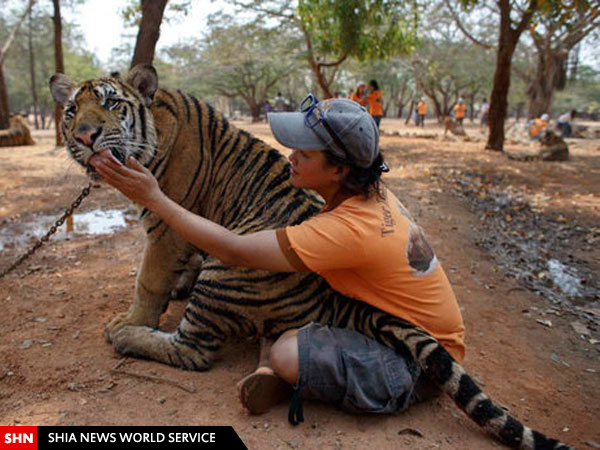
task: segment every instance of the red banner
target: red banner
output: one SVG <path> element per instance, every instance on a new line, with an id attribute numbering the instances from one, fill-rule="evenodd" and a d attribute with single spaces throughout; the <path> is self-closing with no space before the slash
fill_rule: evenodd
<path id="1" fill-rule="evenodd" d="M 0 426 L 0 450 L 37 450 L 37 426 Z"/>

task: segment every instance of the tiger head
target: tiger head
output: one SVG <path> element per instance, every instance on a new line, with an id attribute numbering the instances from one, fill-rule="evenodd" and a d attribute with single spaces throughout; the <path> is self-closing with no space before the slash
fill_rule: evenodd
<path id="1" fill-rule="evenodd" d="M 157 73 L 151 65 L 138 65 L 131 70 L 124 79 L 114 72 L 110 78 L 101 78 L 75 84 L 66 75 L 58 73 L 50 78 L 50 88 L 53 98 L 59 105 L 63 105 L 63 117 L 60 128 L 68 150 L 73 159 L 85 168 L 92 179 L 98 177 L 88 161 L 93 155 L 107 148 L 123 164 L 131 155 L 143 163 L 150 161 L 156 152 L 156 133 L 153 122 L 153 118 L 149 108 L 158 85 Z"/>

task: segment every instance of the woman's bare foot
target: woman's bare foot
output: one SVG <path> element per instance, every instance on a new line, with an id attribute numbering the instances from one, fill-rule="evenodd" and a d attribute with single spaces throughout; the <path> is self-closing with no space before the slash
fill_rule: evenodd
<path id="1" fill-rule="evenodd" d="M 270 367 L 260 366 L 256 371 L 242 379 L 237 385 L 240 401 L 245 409 L 251 414 L 261 414 L 266 412 L 274 406 L 291 398 L 292 387 L 281 378 L 275 374 Z"/>

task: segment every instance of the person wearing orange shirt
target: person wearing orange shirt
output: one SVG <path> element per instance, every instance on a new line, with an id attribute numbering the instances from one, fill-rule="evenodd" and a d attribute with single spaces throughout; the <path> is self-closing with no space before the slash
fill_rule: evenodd
<path id="1" fill-rule="evenodd" d="M 456 361 L 462 362 L 465 353 L 463 321 L 459 307 L 447 277 L 423 232 L 396 196 L 382 184 L 381 173 L 389 170 L 379 150 L 378 130 L 373 119 L 363 107 L 348 99 L 330 99 L 320 102 L 310 94 L 301 104 L 301 111 L 269 114 L 269 123 L 275 138 L 284 146 L 292 148 L 290 182 L 294 187 L 316 190 L 326 202 L 322 212 L 299 224 L 279 229 L 239 235 L 185 209 L 164 194 L 151 172 L 132 157 L 123 165 L 107 151 L 99 151 L 89 162 L 106 182 L 158 216 L 191 244 L 230 265 L 282 272 L 309 271 L 318 273 L 337 291 L 415 324 L 434 336 Z M 255 372 L 242 380 L 238 386 L 242 403 L 251 413 L 260 413 L 289 396 L 292 384 L 296 386 L 294 400 L 301 396 L 331 402 L 353 412 L 396 413 L 425 398 L 440 392 L 423 376 L 419 365 L 409 356 L 404 356 L 354 331 L 311 323 L 301 328 L 285 332 L 272 346 L 269 354 L 261 352 L 261 364 Z"/>
<path id="2" fill-rule="evenodd" d="M 378 85 L 377 81 L 373 79 L 369 82 L 367 98 L 369 112 L 375 121 L 378 129 L 383 115 L 383 94 Z"/>
<path id="3" fill-rule="evenodd" d="M 534 118 L 531 122 L 529 129 L 529 135 L 531 140 L 539 139 L 542 134 L 541 132 L 545 129 L 549 127 L 549 114 L 543 114 L 538 118 Z"/>
<path id="4" fill-rule="evenodd" d="M 465 104 L 464 103 L 462 98 L 459 98 L 457 103 L 454 107 L 454 111 L 455 117 L 457 121 L 461 127 L 463 125 L 463 121 L 466 115 L 467 108 Z"/>
<path id="5" fill-rule="evenodd" d="M 424 122 L 427 111 L 427 105 L 424 98 L 422 97 L 418 103 L 417 106 L 418 122 L 417 126 L 418 125 L 420 124 L 424 129 Z"/>
<path id="6" fill-rule="evenodd" d="M 354 101 L 364 107 L 366 107 L 367 103 L 367 98 L 366 100 L 365 92 L 366 86 L 364 82 L 359 82 L 356 87 L 356 88 L 352 93 L 350 97 L 350 99 Z"/>

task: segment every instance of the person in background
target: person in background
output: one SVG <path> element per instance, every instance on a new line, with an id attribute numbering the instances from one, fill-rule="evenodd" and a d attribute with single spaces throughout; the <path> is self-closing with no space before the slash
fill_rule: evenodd
<path id="1" fill-rule="evenodd" d="M 356 88 L 352 93 L 350 99 L 356 102 L 362 106 L 366 108 L 367 102 L 365 95 L 365 90 L 366 86 L 364 82 L 359 82 L 356 87 Z"/>
<path id="2" fill-rule="evenodd" d="M 337 99 L 342 97 L 342 93 L 339 91 L 335 91 L 334 95 L 334 99 L 335 98 Z"/>
<path id="3" fill-rule="evenodd" d="M 285 100 L 283 97 L 281 92 L 278 92 L 277 95 L 274 100 L 274 112 L 281 112 L 285 111 Z"/>
<path id="4" fill-rule="evenodd" d="M 483 127 L 487 127 L 488 123 L 489 113 L 489 104 L 485 98 L 484 98 L 481 105 L 480 114 L 480 125 L 483 129 Z"/>
<path id="5" fill-rule="evenodd" d="M 460 96 L 457 103 L 454 107 L 454 110 L 455 118 L 462 128 L 464 117 L 465 119 L 467 108 L 463 101 L 463 100 Z"/>
<path id="6" fill-rule="evenodd" d="M 427 113 L 427 105 L 424 98 L 425 97 L 421 97 L 417 105 L 417 113 L 418 117 L 417 126 L 420 124 L 424 129 L 424 123 L 425 117 Z"/>
<path id="7" fill-rule="evenodd" d="M 572 110 L 563 114 L 558 117 L 557 126 L 561 131 L 561 137 L 570 137 L 572 133 L 572 129 L 571 122 L 575 119 L 576 115 L 576 110 Z"/>
<path id="8" fill-rule="evenodd" d="M 536 118 L 531 121 L 529 129 L 529 133 L 530 139 L 539 139 L 541 135 L 541 132 L 549 126 L 549 114 L 543 114 L 538 118 Z"/>
<path id="9" fill-rule="evenodd" d="M 270 102 L 267 100 L 264 105 L 265 119 L 265 123 L 268 123 L 268 115 L 272 110 L 272 108 Z"/>
<path id="10" fill-rule="evenodd" d="M 378 129 L 383 115 L 383 94 L 378 85 L 377 81 L 373 79 L 369 82 L 367 98 L 369 112 L 375 121 Z"/>

